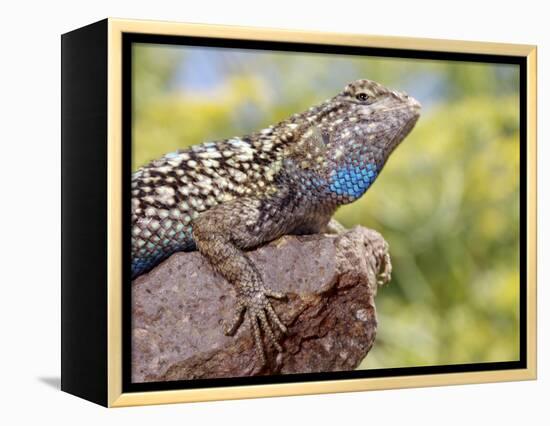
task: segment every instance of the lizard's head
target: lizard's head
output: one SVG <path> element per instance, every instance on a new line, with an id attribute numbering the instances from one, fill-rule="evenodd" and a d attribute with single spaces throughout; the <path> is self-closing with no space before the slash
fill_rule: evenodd
<path id="1" fill-rule="evenodd" d="M 326 102 L 317 113 L 323 116 L 318 131 L 326 145 L 324 173 L 331 198 L 336 198 L 339 204 L 350 202 L 361 196 L 374 181 L 391 153 L 410 132 L 419 118 L 421 106 L 418 101 L 404 93 L 388 89 L 377 83 L 369 80 L 358 80 L 347 85 L 341 93 Z"/>

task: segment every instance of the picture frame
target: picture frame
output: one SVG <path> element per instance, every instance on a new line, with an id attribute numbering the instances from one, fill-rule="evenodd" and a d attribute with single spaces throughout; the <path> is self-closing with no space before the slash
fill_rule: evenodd
<path id="1" fill-rule="evenodd" d="M 109 18 L 65 34 L 61 37 L 62 53 L 62 335 L 61 390 L 108 407 L 372 390 L 536 379 L 536 120 L 537 94 L 536 47 L 529 45 L 329 33 L 116 19 Z M 176 46 L 193 46 L 315 53 L 334 55 L 341 53 L 355 56 L 513 64 L 518 67 L 519 77 L 519 281 L 519 358 L 512 361 L 386 368 L 368 370 L 247 377 L 140 383 L 131 382 L 132 318 L 132 288 L 129 274 L 130 254 L 130 225 L 129 181 L 132 171 L 132 46 L 136 43 Z"/>

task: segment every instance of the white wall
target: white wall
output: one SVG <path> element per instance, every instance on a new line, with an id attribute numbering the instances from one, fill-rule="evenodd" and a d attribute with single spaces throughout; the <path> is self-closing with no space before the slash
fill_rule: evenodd
<path id="1" fill-rule="evenodd" d="M 1 221 L 0 352 L 2 371 L 0 375 L 0 421 L 4 424 L 22 424 L 28 420 L 84 425 L 131 424 L 223 424 L 227 422 L 258 425 L 354 423 L 371 425 L 417 423 L 426 425 L 501 424 L 549 424 L 548 404 L 550 392 L 549 362 L 548 333 L 549 290 L 544 286 L 547 277 L 543 237 L 548 236 L 549 194 L 544 192 L 544 182 L 550 180 L 550 168 L 544 165 L 550 154 L 546 142 L 549 108 L 547 76 L 550 70 L 546 53 L 549 46 L 548 13 L 544 11 L 545 1 L 488 2 L 463 0 L 450 2 L 406 1 L 318 1 L 278 0 L 253 3 L 242 0 L 215 1 L 134 1 L 38 2 L 5 0 L 0 6 L 2 42 L 0 53 L 0 118 L 0 209 Z M 481 385 L 240 401 L 106 410 L 58 391 L 49 384 L 59 375 L 60 184 L 60 34 L 108 16 L 378 34 L 539 44 L 539 218 L 539 381 L 532 382 Z"/>

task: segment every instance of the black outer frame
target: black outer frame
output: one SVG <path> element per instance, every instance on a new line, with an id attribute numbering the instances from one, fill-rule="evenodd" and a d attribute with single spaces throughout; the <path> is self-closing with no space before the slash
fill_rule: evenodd
<path id="1" fill-rule="evenodd" d="M 96 23 L 63 35 L 61 39 L 61 119 L 61 190 L 62 196 L 61 211 L 61 389 L 65 391 L 102 405 L 107 406 L 107 227 L 107 89 L 108 19 Z"/>
<path id="2" fill-rule="evenodd" d="M 329 380 L 515 369 L 527 367 L 527 222 L 527 58 L 523 57 L 483 54 L 474 54 L 297 43 L 175 36 L 167 36 L 124 33 L 122 46 L 123 72 L 122 86 L 123 176 L 123 278 L 122 335 L 123 365 L 122 389 L 124 393 L 150 391 Z M 131 46 L 133 42 L 245 48 L 290 51 L 300 51 L 374 56 L 516 64 L 520 67 L 520 316 L 520 357 L 519 361 L 401 368 L 340 372 L 148 383 L 130 383 L 131 352 L 130 283 L 129 277 L 131 142 Z M 104 20 L 62 36 L 62 352 L 62 390 L 107 406 L 107 133 L 107 87 L 108 21 Z"/>

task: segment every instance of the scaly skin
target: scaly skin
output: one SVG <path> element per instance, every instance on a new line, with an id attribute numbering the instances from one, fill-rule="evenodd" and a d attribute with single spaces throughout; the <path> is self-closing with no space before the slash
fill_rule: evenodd
<path id="1" fill-rule="evenodd" d="M 259 362 L 263 364 L 265 360 L 261 330 L 277 349 L 281 350 L 271 324 L 284 333 L 286 329 L 271 306 L 268 297 L 281 298 L 285 295 L 266 289 L 259 273 L 244 252 L 287 234 L 303 234 L 320 232 L 328 228 L 336 229 L 338 224 L 329 223 L 336 209 L 361 197 L 380 173 L 391 153 L 413 128 L 419 116 L 420 104 L 408 95 L 390 90 L 370 80 L 358 80 L 347 85 L 343 92 L 324 102 L 277 124 L 246 136 L 205 143 L 166 155 L 139 169 L 132 177 L 132 274 L 134 278 L 146 272 L 177 251 L 199 250 L 222 276 L 238 289 L 238 310 L 226 333 L 231 334 L 237 330 L 245 313 L 254 335 Z"/>

